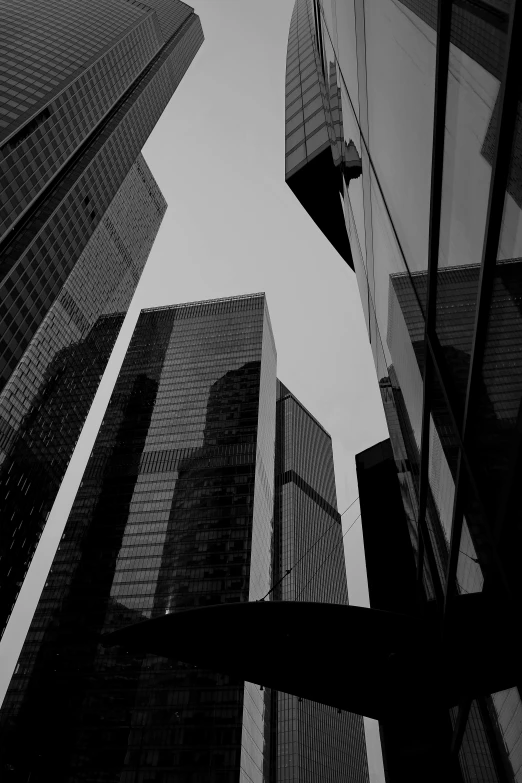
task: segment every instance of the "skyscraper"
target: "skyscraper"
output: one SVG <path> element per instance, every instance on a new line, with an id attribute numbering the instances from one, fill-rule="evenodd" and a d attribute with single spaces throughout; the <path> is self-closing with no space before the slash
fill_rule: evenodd
<path id="1" fill-rule="evenodd" d="M 261 598 L 270 588 L 276 389 L 276 354 L 264 295 L 256 295 L 142 311 L 2 710 L 1 728 L 4 771 L 15 780 L 77 780 L 135 780 L 146 774 L 157 779 L 236 781 L 239 776 L 261 781 L 264 763 L 265 693 L 258 687 L 162 658 L 110 652 L 100 645 L 101 632 L 186 607 Z M 27 736 L 35 737 L 28 751 Z"/>
<path id="2" fill-rule="evenodd" d="M 203 40 L 199 20 L 190 7 L 180 1 L 152 0 L 147 4 L 121 0 L 95 0 L 87 5 L 79 0 L 29 0 L 2 0 L 2 31 L 6 38 L 4 62 L 0 62 L 1 101 L 0 172 L 4 184 L 0 215 L 1 286 L 2 385 L 6 382 L 122 183 Z M 4 332 L 16 323 L 15 334 Z"/>
<path id="3" fill-rule="evenodd" d="M 78 0 L 28 2 L 1 0 L 3 53 L 0 58 L 0 369 L 0 634 L 3 632 L 121 324 L 121 317 L 105 323 L 102 341 L 81 360 L 95 362 L 97 371 L 86 370 L 90 384 L 82 387 L 81 370 L 73 371 L 70 363 L 78 363 L 81 350 L 73 347 L 85 339 L 99 316 L 126 312 L 167 205 L 139 152 L 203 40 L 199 19 L 184 2 L 152 0 L 148 5 L 127 0 L 96 0 L 88 5 Z M 65 421 L 54 406 L 53 427 L 46 434 L 42 428 L 43 407 L 53 406 L 53 391 L 64 371 L 71 384 L 74 375 L 81 387 L 75 392 L 81 403 Z"/>
<path id="4" fill-rule="evenodd" d="M 48 780 L 131 781 L 143 779 L 197 781 L 341 781 L 368 782 L 362 718 L 173 660 L 101 645 L 101 634 L 147 619 L 190 608 L 262 599 L 294 561 L 310 550 L 289 578 L 276 587 L 272 599 L 348 602 L 330 436 L 276 377 L 276 353 L 265 296 L 260 294 L 146 310 L 141 313 L 0 714 L 1 770 L 7 781 Z M 75 402 L 68 379 L 59 375 L 52 397 L 57 406 Z M 110 339 L 115 315 L 97 322 L 97 340 Z M 83 364 L 85 385 L 97 367 Z M 46 430 L 54 408 L 49 405 L 41 427 Z M 244 638 L 244 645 L 255 645 L 256 639 Z M 29 750 L 26 736 L 34 737 Z M 219 637 L 207 641 L 219 646 Z"/>
<path id="5" fill-rule="evenodd" d="M 274 584 L 284 577 L 273 593 L 273 600 L 308 601 L 348 604 L 348 597 L 340 517 L 337 506 L 331 437 L 284 384 L 277 382 L 274 532 Z M 362 717 L 291 695 L 277 692 L 271 694 L 271 782 L 327 783 L 347 780 L 364 783 L 369 780 L 363 722 Z"/>
<path id="6" fill-rule="evenodd" d="M 389 428 L 394 463 L 382 456 L 381 470 L 389 483 L 392 468 L 405 513 L 400 517 L 409 535 L 400 537 L 416 568 L 414 605 L 421 614 L 429 605 L 443 638 L 447 636 L 457 599 L 471 592 L 483 600 L 484 635 L 488 634 L 486 615 L 507 607 L 516 618 L 522 598 L 519 557 L 521 539 L 519 471 L 521 455 L 518 431 L 522 397 L 520 341 L 521 173 L 522 116 L 519 99 L 519 40 L 522 33 L 521 2 L 444 2 L 410 0 L 296 0 L 290 28 L 287 65 L 286 138 L 286 181 L 313 219 L 355 272 Z M 450 712 L 447 746 L 459 761 L 462 780 L 488 782 L 522 780 L 522 703 L 516 680 L 508 690 L 462 701 Z M 341 195 L 331 173 L 338 147 L 325 84 L 334 70 L 339 84 L 344 140 L 360 157 L 361 177 L 343 178 Z M 380 531 L 386 520 L 367 503 L 367 524 Z M 369 564 L 370 595 L 381 595 L 376 562 Z M 310 202 L 337 205 L 327 213 L 314 214 Z M 404 780 L 404 772 L 389 769 L 390 780 Z M 350 252 L 332 240 L 346 235 Z M 300 179 L 299 191 L 292 183 L 296 164 Z M 461 650 L 463 667 L 467 651 Z"/>
<path id="7" fill-rule="evenodd" d="M 143 158 L 139 156 L 81 254 L 55 302 L 51 304 L 45 317 L 28 346 L 21 361 L 0 393 L 0 570 L 2 585 L 0 596 L 1 633 L 6 624 L 37 545 L 121 326 L 166 209 L 166 204 Z"/>

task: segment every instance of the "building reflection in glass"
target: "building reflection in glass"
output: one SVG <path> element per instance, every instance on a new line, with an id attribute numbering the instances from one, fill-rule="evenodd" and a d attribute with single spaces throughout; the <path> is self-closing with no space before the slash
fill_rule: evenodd
<path id="1" fill-rule="evenodd" d="M 519 613 L 522 590 L 520 555 L 522 543 L 520 470 L 522 466 L 520 415 L 522 395 L 520 313 L 522 266 L 521 166 L 522 124 L 517 66 L 512 56 L 518 46 L 517 3 L 506 0 L 440 3 L 431 0 L 296 0 L 288 40 L 286 115 L 286 162 L 302 166 L 315 139 L 327 144 L 327 128 L 313 128 L 312 115 L 321 110 L 317 99 L 328 74 L 335 70 L 340 88 L 344 141 L 353 141 L 361 160 L 362 175 L 343 184 L 341 217 L 332 209 L 322 225 L 307 207 L 307 198 L 327 200 L 339 195 L 332 180 L 316 178 L 301 200 L 328 239 L 346 231 L 387 418 L 408 531 L 414 555 L 421 557 L 425 599 L 435 600 L 446 624 L 453 594 L 479 592 Z M 466 719 L 466 705 L 461 705 L 465 729 L 455 735 L 463 781 L 511 782 L 522 779 L 522 702 L 517 687 L 472 703 Z M 425 548 L 419 544 L 420 515 L 428 533 Z"/>
<path id="2" fill-rule="evenodd" d="M 140 317 L 1 713 L 3 763 L 13 780 L 79 779 L 136 781 L 148 775 L 158 779 L 235 781 L 240 772 L 261 781 L 264 761 L 265 693 L 257 686 L 153 656 L 133 656 L 121 650 L 107 650 L 98 643 L 101 633 L 143 618 L 188 606 L 261 597 L 270 587 L 272 523 L 273 481 L 275 410 L 275 348 L 263 294 L 142 312 Z M 28 753 L 26 738 L 29 732 L 35 739 Z"/>
<path id="3" fill-rule="evenodd" d="M 2 586 L 0 597 L 0 636 L 4 630 L 33 556 L 120 329 L 166 210 L 166 203 L 144 159 L 140 154 L 77 261 L 58 298 L 50 307 L 44 319 L 0 394 L 0 575 Z"/>

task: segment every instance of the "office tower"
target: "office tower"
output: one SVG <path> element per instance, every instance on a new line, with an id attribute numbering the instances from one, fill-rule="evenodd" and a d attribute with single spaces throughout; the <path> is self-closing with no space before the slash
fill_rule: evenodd
<path id="1" fill-rule="evenodd" d="M 2 585 L 0 593 L 0 612 L 2 634 L 9 617 L 89 410 L 127 310 L 165 212 L 166 204 L 141 154 L 132 167 L 78 259 L 56 301 L 52 304 L 18 365 L 0 394 L 0 570 Z"/>
<path id="2" fill-rule="evenodd" d="M 90 373 L 89 386 L 76 391 L 81 403 L 75 410 L 75 422 L 70 416 L 47 436 L 34 420 L 41 405 L 54 405 L 48 399 L 66 363 L 74 362 L 71 346 L 85 339 L 99 316 L 126 311 L 167 206 L 139 152 L 203 40 L 199 19 L 188 6 L 176 0 L 143 4 L 125 0 L 95 0 L 87 5 L 79 0 L 1 0 L 3 54 L 0 58 L 0 386 L 0 577 L 2 584 L 0 604 L 0 635 L 4 630 L 120 326 L 114 318 L 112 336 L 105 329 L 103 340 L 89 356 L 98 364 L 97 377 Z"/>
<path id="3" fill-rule="evenodd" d="M 457 600 L 470 594 L 483 603 L 484 636 L 490 635 L 487 617 L 508 609 L 516 618 L 522 597 L 520 553 L 520 412 L 522 399 L 520 342 L 521 172 L 522 116 L 519 106 L 519 47 L 522 7 L 520 3 L 417 0 L 296 0 L 290 28 L 287 66 L 286 141 L 287 182 L 329 240 L 346 232 L 351 253 L 332 242 L 355 272 L 389 428 L 397 488 L 402 499 L 407 537 L 401 534 L 419 576 L 415 588 L 418 613 L 432 610 L 443 638 L 447 638 Z M 459 762 L 461 779 L 483 783 L 522 780 L 522 703 L 516 677 L 512 688 L 461 702 L 451 710 L 448 746 Z M 361 161 L 361 177 L 343 178 L 340 186 L 331 176 L 337 141 L 328 120 L 327 76 L 335 71 L 339 85 L 344 142 L 353 144 Z M 363 509 L 363 523 L 381 530 L 386 521 L 378 514 Z M 342 206 L 314 215 L 310 201 L 334 204 Z M 389 768 L 389 781 L 405 780 L 405 771 Z M 293 186 L 292 167 L 298 162 L 300 191 Z M 390 480 L 391 461 L 385 458 L 382 469 Z M 376 563 L 367 565 L 369 576 L 377 578 Z M 323 144 L 322 159 L 314 150 Z"/>
<path id="4" fill-rule="evenodd" d="M 273 593 L 273 600 L 308 601 L 348 604 L 348 597 L 340 517 L 337 506 L 331 437 L 282 382 L 277 382 L 274 532 L 274 584 L 284 577 Z M 288 694 L 271 692 L 271 782 L 292 781 L 322 783 L 347 780 L 364 782 L 369 781 L 363 721 L 362 717 Z"/>
<path id="5" fill-rule="evenodd" d="M 4 59 L 0 63 L 1 114 L 0 149 L 0 173 L 4 184 L 0 213 L 0 235 L 2 302 L 2 386 L 7 381 L 122 183 L 203 40 L 199 20 L 190 7 L 179 1 L 151 0 L 148 4 L 119 0 L 95 0 L 87 5 L 79 0 L 2 0 L 2 31 L 6 38 Z M 15 334 L 4 334 L 15 323 Z"/>
<path id="6" fill-rule="evenodd" d="M 1 720 L 2 775 L 14 781 L 43 780 L 133 781 L 142 779 L 235 781 L 239 779 L 263 780 L 265 692 L 256 686 L 156 656 L 137 656 L 118 649 L 109 651 L 100 644 L 101 633 L 138 621 L 188 607 L 259 599 L 270 589 L 276 393 L 276 354 L 264 294 L 147 310 L 141 313 L 2 709 Z"/>

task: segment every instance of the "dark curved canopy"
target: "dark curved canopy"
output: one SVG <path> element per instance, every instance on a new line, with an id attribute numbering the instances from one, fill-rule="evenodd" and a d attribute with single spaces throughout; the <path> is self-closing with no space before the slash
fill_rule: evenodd
<path id="1" fill-rule="evenodd" d="M 105 636 L 103 641 L 106 646 L 120 645 L 125 649 L 169 657 L 288 693 L 381 720 L 394 716 L 402 709 L 410 715 L 428 701 L 443 708 L 456 705 L 464 699 L 510 687 L 517 665 L 515 657 L 501 647 L 493 625 L 501 619 L 486 621 L 482 596 L 458 597 L 451 636 L 442 645 L 435 617 L 418 618 L 353 606 L 300 602 L 258 602 L 218 605 L 173 613 L 121 629 Z"/>

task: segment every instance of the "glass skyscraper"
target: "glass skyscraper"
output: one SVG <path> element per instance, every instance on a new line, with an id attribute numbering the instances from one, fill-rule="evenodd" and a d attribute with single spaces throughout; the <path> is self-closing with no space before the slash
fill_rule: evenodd
<path id="1" fill-rule="evenodd" d="M 261 780 L 267 760 L 264 745 L 266 692 L 258 686 L 162 658 L 106 650 L 100 643 L 100 633 L 186 607 L 260 599 L 270 589 L 276 394 L 276 354 L 265 297 L 261 294 L 143 311 L 139 319 L 1 712 L 2 773 L 14 780 L 164 781 L 212 781 Z"/>
<path id="2" fill-rule="evenodd" d="M 132 167 L 81 254 L 55 302 L 51 306 L 23 355 L 22 359 L 0 393 L 0 570 L 2 585 L 0 593 L 1 633 L 5 627 L 56 496 L 146 261 L 166 209 L 166 203 L 141 154 Z"/>
<path id="3" fill-rule="evenodd" d="M 348 595 L 340 516 L 338 512 L 331 438 L 321 425 L 304 407 L 285 385 L 277 381 L 274 530 L 274 584 L 284 577 L 273 593 L 273 600 L 322 602 L 348 604 Z M 365 783 L 369 782 L 363 721 L 362 717 L 288 694 L 273 692 L 271 696 L 271 783 L 340 783 L 346 781 Z"/>
<path id="4" fill-rule="evenodd" d="M 2 585 L 0 604 L 0 635 L 4 629 L 121 324 L 121 318 L 111 319 L 112 327 L 96 332 L 97 348 L 86 352 L 84 362 L 95 361 L 98 381 L 88 368 L 89 383 L 76 392 L 82 401 L 69 419 L 60 418 L 52 392 L 64 372 L 82 384 L 82 373 L 71 369 L 70 363 L 78 363 L 82 344 L 100 316 L 126 312 L 167 205 L 139 152 L 204 39 L 199 20 L 190 7 L 178 0 L 151 0 L 147 4 L 126 0 L 0 0 L 2 54 L 0 60 L 0 577 Z M 43 433 L 44 407 L 53 407 L 53 426 Z"/>
<path id="5" fill-rule="evenodd" d="M 485 608 L 483 633 L 488 634 L 486 615 L 507 607 L 515 619 L 522 599 L 520 497 L 522 371 L 521 336 L 522 225 L 521 170 L 522 119 L 519 90 L 522 3 L 511 0 L 296 0 L 290 26 L 286 79 L 286 178 L 289 186 L 356 275 L 388 425 L 407 538 L 403 535 L 419 577 L 411 589 L 421 588 L 417 611 L 428 601 L 443 638 L 447 635 L 457 599 L 468 594 L 479 596 Z M 515 676 L 512 689 L 462 701 L 448 716 L 449 745 L 465 782 L 522 781 L 522 703 Z M 339 85 L 344 146 L 358 154 L 361 169 L 352 168 L 352 176 L 333 176 L 339 165 L 339 128 L 330 85 L 333 72 Z M 369 511 L 367 516 L 380 530 L 384 520 Z M 498 645 L 511 644 L 508 626 Z M 377 579 L 378 568 L 368 567 L 369 576 Z M 461 650 L 462 666 L 466 665 L 466 649 Z"/>
<path id="6" fill-rule="evenodd" d="M 94 0 L 87 5 L 80 0 L 2 0 L 0 7 L 6 54 L 0 62 L 0 174 L 3 184 L 0 211 L 0 245 L 2 385 L 8 380 L 35 332 L 130 169 L 203 40 L 199 19 L 190 7 L 178 0 L 150 0 L 147 5 L 129 0 Z"/>
<path id="7" fill-rule="evenodd" d="M 92 781 L 195 783 L 303 781 L 368 781 L 363 718 L 173 660 L 102 646 L 102 634 L 143 620 L 194 607 L 260 600 L 308 549 L 306 557 L 271 594 L 271 600 L 311 600 L 347 604 L 348 598 L 330 436 L 276 377 L 276 351 L 264 294 L 142 310 L 9 688 L 0 715 L 0 768 L 7 781 Z M 55 407 L 79 404 L 69 377 L 82 368 L 85 388 L 98 371 L 94 362 L 80 362 L 57 379 L 39 428 L 48 432 Z M 95 338 L 100 346 L 110 341 L 118 315 L 97 319 Z M 256 644 L 256 638 L 244 638 L 245 648 Z M 81 344 L 80 353 L 89 355 L 90 346 Z M 220 645 L 220 638 L 208 638 L 209 645 Z"/>

